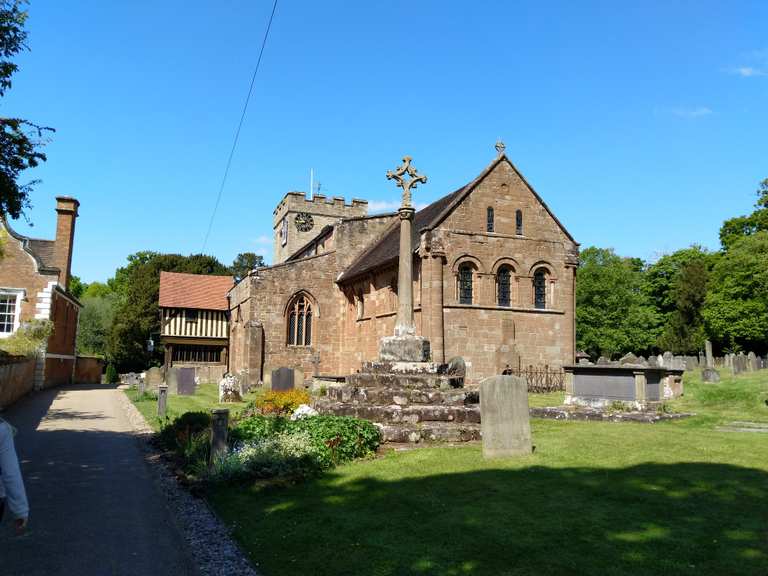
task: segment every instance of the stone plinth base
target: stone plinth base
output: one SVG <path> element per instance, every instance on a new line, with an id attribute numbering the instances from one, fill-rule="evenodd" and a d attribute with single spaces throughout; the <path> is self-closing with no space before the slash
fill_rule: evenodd
<path id="1" fill-rule="evenodd" d="M 381 361 L 398 362 L 429 362 L 431 357 L 430 344 L 429 339 L 419 336 L 392 336 L 382 338 L 380 342 L 380 352 L 379 357 Z"/>

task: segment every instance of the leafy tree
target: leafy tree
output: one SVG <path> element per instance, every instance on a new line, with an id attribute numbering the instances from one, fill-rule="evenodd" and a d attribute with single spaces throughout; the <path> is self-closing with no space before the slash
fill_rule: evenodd
<path id="1" fill-rule="evenodd" d="M 115 294 L 116 306 L 114 318 L 107 341 L 107 355 L 120 371 L 141 370 L 153 362 L 160 362 L 162 352 L 158 347 L 152 352 L 147 352 L 147 341 L 152 337 L 158 337 L 160 330 L 159 309 L 158 304 L 160 271 L 166 271 L 213 275 L 228 275 L 230 270 L 214 257 L 200 254 L 187 256 L 175 254 L 161 254 L 149 251 L 144 251 L 128 256 L 128 265 L 117 270 L 114 278 L 107 283 Z"/>
<path id="2" fill-rule="evenodd" d="M 37 166 L 46 159 L 46 155 L 39 150 L 46 143 L 45 133 L 54 131 L 19 118 L 0 118 L 0 213 L 8 214 L 11 218 L 18 218 L 29 205 L 29 195 L 37 181 L 33 180 L 21 185 L 18 180 L 23 171 Z M 26 0 L 0 0 L 0 96 L 4 96 L 7 90 L 11 88 L 11 77 L 19 68 L 11 59 L 26 48 L 27 33 L 24 28 L 28 13 L 22 7 Z"/>
<path id="3" fill-rule="evenodd" d="M 644 272 L 644 289 L 663 319 L 664 327 L 658 342 L 659 348 L 679 354 L 694 353 L 701 349 L 706 338 L 701 311 L 706 294 L 708 273 L 713 256 L 699 246 L 695 245 L 660 258 Z"/>
<path id="4" fill-rule="evenodd" d="M 264 266 L 264 259 L 262 255 L 258 255 L 252 252 L 247 252 L 243 253 L 239 253 L 232 263 L 231 270 L 232 274 L 236 277 L 238 281 L 246 276 L 253 269 Z"/>
<path id="5" fill-rule="evenodd" d="M 604 355 L 613 357 L 629 352 L 646 353 L 653 349 L 658 335 L 661 318 L 643 289 L 641 263 L 636 259 L 618 257 L 613 250 L 591 247 L 582 251 L 576 291 L 576 312 L 577 346 L 592 356 Z"/>
<path id="6" fill-rule="evenodd" d="M 116 300 L 114 294 L 106 294 L 101 296 L 83 296 L 81 300 L 83 307 L 80 314 L 77 343 L 77 349 L 79 354 L 106 356 L 107 350 L 107 343 L 114 319 L 115 314 Z"/>
<path id="7" fill-rule="evenodd" d="M 69 292 L 76 298 L 80 299 L 84 292 L 87 287 L 87 284 L 83 283 L 79 277 L 73 274 L 70 279 L 69 288 Z"/>
<path id="8" fill-rule="evenodd" d="M 91 297 L 102 297 L 113 294 L 113 290 L 108 284 L 100 282 L 93 282 L 85 285 L 84 291 L 82 295 L 84 298 Z"/>
<path id="9" fill-rule="evenodd" d="M 744 349 L 765 352 L 768 339 L 768 231 L 759 231 L 734 240 L 728 248 L 717 260 L 710 275 L 709 288 L 702 313 L 708 334 L 722 349 L 734 351 Z"/>
<path id="10" fill-rule="evenodd" d="M 761 182 L 757 191 L 758 200 L 755 205 L 756 209 L 750 215 L 737 217 L 727 220 L 723 224 L 720 230 L 720 238 L 722 246 L 726 251 L 739 239 L 745 236 L 753 235 L 760 231 L 768 231 L 768 178 Z"/>

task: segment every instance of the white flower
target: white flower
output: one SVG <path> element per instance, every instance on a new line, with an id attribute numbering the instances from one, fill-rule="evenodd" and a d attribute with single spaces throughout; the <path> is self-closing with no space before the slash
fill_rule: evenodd
<path id="1" fill-rule="evenodd" d="M 301 419 L 306 417 L 317 416 L 318 412 L 310 406 L 306 404 L 300 404 L 297 408 L 293 413 L 289 419 L 293 421 Z"/>

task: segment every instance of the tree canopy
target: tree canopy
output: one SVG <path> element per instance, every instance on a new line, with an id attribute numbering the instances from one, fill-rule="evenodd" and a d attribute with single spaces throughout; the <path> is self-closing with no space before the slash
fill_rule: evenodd
<path id="1" fill-rule="evenodd" d="M 635 259 L 618 257 L 612 249 L 591 247 L 582 251 L 576 291 L 576 310 L 577 346 L 595 358 L 599 355 L 614 356 L 629 351 L 645 354 L 655 346 L 661 320 L 658 312 L 643 289 L 642 265 Z"/>
<path id="2" fill-rule="evenodd" d="M 52 128 L 42 127 L 24 119 L 1 117 L 0 122 L 0 214 L 6 214 L 15 219 L 19 217 L 30 204 L 29 196 L 38 180 L 31 180 L 25 183 L 19 182 L 22 172 L 35 167 L 47 159 L 41 148 L 46 144 L 46 133 L 53 132 Z M 28 36 L 24 26 L 27 19 L 27 12 L 23 10 L 24 0 L 0 0 L 0 98 L 12 87 L 12 77 L 19 67 L 11 60 L 23 50 L 27 49 L 26 41 Z"/>
<path id="3" fill-rule="evenodd" d="M 234 260 L 231 267 L 231 274 L 238 280 L 244 278 L 250 271 L 256 268 L 264 266 L 264 259 L 262 255 L 258 255 L 252 252 L 247 252 L 243 253 L 239 253 Z"/>

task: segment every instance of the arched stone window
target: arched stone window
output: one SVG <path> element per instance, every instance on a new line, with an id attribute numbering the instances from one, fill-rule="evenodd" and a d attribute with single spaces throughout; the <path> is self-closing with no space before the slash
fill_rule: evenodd
<path id="1" fill-rule="evenodd" d="M 287 309 L 287 344 L 295 346 L 310 346 L 312 341 L 312 331 L 313 311 L 312 304 L 308 297 L 303 294 L 298 294 L 290 304 Z"/>
<path id="2" fill-rule="evenodd" d="M 545 268 L 540 268 L 535 271 L 533 278 L 534 296 L 534 306 L 538 309 L 546 309 L 547 305 L 547 272 Z"/>
<path id="3" fill-rule="evenodd" d="M 516 222 L 516 235 L 523 235 L 523 217 L 522 210 L 518 209 L 516 212 L 515 220 Z"/>
<path id="4" fill-rule="evenodd" d="M 511 307 L 511 285 L 512 271 L 510 266 L 504 265 L 499 268 L 496 278 L 497 290 L 497 305 L 504 307 Z"/>
<path id="5" fill-rule="evenodd" d="M 493 207 L 488 207 L 487 210 L 487 232 L 494 232 L 494 211 Z"/>
<path id="6" fill-rule="evenodd" d="M 472 304 L 473 300 L 473 266 L 469 263 L 464 263 L 459 267 L 458 282 L 458 288 L 459 304 Z"/>

